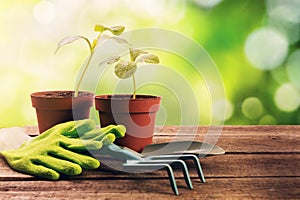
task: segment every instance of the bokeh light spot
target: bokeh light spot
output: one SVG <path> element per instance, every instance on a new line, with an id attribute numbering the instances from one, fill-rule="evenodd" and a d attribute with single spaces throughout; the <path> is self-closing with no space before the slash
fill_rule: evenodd
<path id="1" fill-rule="evenodd" d="M 225 99 L 220 99 L 213 103 L 213 119 L 220 121 L 225 121 L 229 119 L 230 119 L 233 114 L 234 110 L 231 102 Z"/>
<path id="2" fill-rule="evenodd" d="M 291 10 L 286 7 L 279 6 L 274 9 L 272 9 L 269 13 L 269 17 L 268 22 L 269 26 L 270 26 L 275 29 L 281 33 L 286 36 L 286 37 L 289 41 L 290 44 L 292 44 L 299 40 L 299 36 L 300 29 L 298 23 L 293 21 L 288 18 L 285 17 L 288 16 L 289 16 Z M 299 12 L 300 14 L 300 9 Z"/>
<path id="3" fill-rule="evenodd" d="M 256 119 L 260 117 L 263 113 L 264 110 L 262 102 L 256 97 L 250 97 L 246 99 L 245 99 L 242 104 L 242 112 L 247 118 L 252 119 Z"/>
<path id="4" fill-rule="evenodd" d="M 34 10 L 34 16 L 36 20 L 40 23 L 44 24 L 49 23 L 55 18 L 56 12 L 54 5 L 51 2 L 47 1 L 41 1 L 35 5 Z"/>
<path id="5" fill-rule="evenodd" d="M 264 70 L 273 69 L 279 66 L 284 60 L 287 54 L 288 48 L 288 44 L 287 40 L 283 35 L 276 31 L 270 28 L 262 28 L 255 31 L 249 35 L 246 41 L 245 48 L 245 53 L 247 57 L 251 64 L 260 69 Z"/>
<path id="6" fill-rule="evenodd" d="M 259 125 L 276 125 L 277 123 L 277 122 L 276 118 L 269 114 L 265 115 L 259 120 Z"/>
<path id="7" fill-rule="evenodd" d="M 293 84 L 299 88 L 300 88 L 300 50 L 297 50 L 291 54 L 288 59 L 286 66 L 287 73 L 290 80 Z"/>
<path id="8" fill-rule="evenodd" d="M 300 101 L 300 95 L 299 93 L 293 85 L 289 83 L 286 83 L 279 87 L 275 94 L 275 95 L 274 99 L 277 106 L 280 110 L 287 112 L 291 112 L 295 110 L 299 107 Z"/>
<path id="9" fill-rule="evenodd" d="M 223 1 L 221 0 L 194 0 L 195 3 L 202 7 L 207 8 L 211 8 L 217 5 Z"/>
<path id="10" fill-rule="evenodd" d="M 267 5 L 267 10 L 269 14 L 269 15 L 273 15 L 275 13 L 282 18 L 292 22 L 300 22 L 300 1 L 298 0 L 268 0 Z"/>

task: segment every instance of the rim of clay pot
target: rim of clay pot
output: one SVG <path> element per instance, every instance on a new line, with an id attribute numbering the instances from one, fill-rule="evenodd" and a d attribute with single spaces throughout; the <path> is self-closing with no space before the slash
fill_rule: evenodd
<path id="1" fill-rule="evenodd" d="M 124 113 L 150 113 L 155 112 L 159 110 L 161 98 L 160 96 L 148 95 L 140 94 L 136 96 L 136 99 L 132 99 L 132 95 L 128 94 L 118 94 L 116 95 L 101 95 L 95 96 L 95 102 L 96 110 L 103 112 Z"/>
<path id="2" fill-rule="evenodd" d="M 78 92 L 79 96 L 75 97 L 73 95 L 76 92 L 73 90 L 52 90 L 54 91 L 48 90 L 50 91 L 44 91 L 34 92 L 29 95 L 32 97 L 37 98 L 50 99 L 51 98 L 56 99 L 63 99 L 74 98 L 78 98 L 85 97 L 94 96 L 94 93 L 92 92 L 84 91 L 80 91 Z M 65 95 L 62 94 L 62 95 L 53 96 L 54 93 L 64 93 Z M 72 95 L 70 95 L 71 93 Z"/>
<path id="3" fill-rule="evenodd" d="M 96 99 L 102 100 L 111 99 L 115 101 L 115 100 L 120 101 L 124 100 L 141 101 L 147 101 L 152 99 L 155 100 L 159 100 L 163 97 L 159 96 L 152 95 L 140 94 L 136 95 L 136 99 L 132 99 L 133 95 L 127 94 L 112 94 L 114 95 L 108 94 L 110 95 L 96 95 L 95 98 Z"/>

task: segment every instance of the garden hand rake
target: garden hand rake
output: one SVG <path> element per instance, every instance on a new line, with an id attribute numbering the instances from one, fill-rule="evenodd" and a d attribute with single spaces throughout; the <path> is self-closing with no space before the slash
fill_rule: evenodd
<path id="1" fill-rule="evenodd" d="M 205 180 L 200 163 L 197 156 L 192 154 L 174 155 L 163 155 L 145 156 L 130 149 L 125 147 L 121 147 L 116 145 L 112 143 L 113 144 L 106 145 L 98 152 L 102 155 L 108 155 L 115 159 L 119 160 L 124 170 L 131 172 L 147 172 L 160 169 L 166 169 L 168 174 L 169 180 L 173 191 L 175 195 L 179 195 L 178 189 L 176 183 L 172 166 L 172 164 L 176 164 L 180 166 L 183 172 L 184 178 L 188 188 L 193 189 L 193 187 L 189 173 L 187 165 L 185 160 L 191 160 L 194 162 L 199 177 L 202 182 L 205 182 Z"/>

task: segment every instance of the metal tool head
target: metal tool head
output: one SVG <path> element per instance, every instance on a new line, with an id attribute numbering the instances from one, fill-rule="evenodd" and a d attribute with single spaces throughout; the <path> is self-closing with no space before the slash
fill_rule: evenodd
<path id="1" fill-rule="evenodd" d="M 154 144 L 147 145 L 144 149 L 142 153 L 144 155 L 163 155 L 186 154 L 194 154 L 198 156 L 199 157 L 204 157 L 208 155 L 218 155 L 225 154 L 225 150 L 218 146 L 203 142 L 193 141 L 173 141 L 175 142 L 170 142 Z"/>
<path id="2" fill-rule="evenodd" d="M 121 147 L 116 145 L 112 143 L 113 144 L 106 145 L 98 152 L 102 155 L 106 155 L 110 156 L 115 159 L 119 160 L 122 166 L 124 171 L 129 172 L 136 173 L 140 173 L 158 170 L 163 169 L 167 170 L 168 175 L 171 186 L 173 191 L 175 195 L 179 194 L 174 175 L 173 168 L 173 164 L 177 164 L 177 166 L 181 166 L 187 186 L 191 189 L 193 188 L 187 165 L 185 160 L 193 160 L 197 170 L 197 172 L 202 182 L 205 182 L 205 180 L 200 163 L 197 156 L 191 154 L 183 155 L 163 155 L 145 156 L 125 147 Z"/>

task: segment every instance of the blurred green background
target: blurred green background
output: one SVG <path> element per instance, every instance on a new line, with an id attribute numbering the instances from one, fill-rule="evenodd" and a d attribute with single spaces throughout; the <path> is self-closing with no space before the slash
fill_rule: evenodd
<path id="1" fill-rule="evenodd" d="M 73 89 L 79 71 L 89 52 L 87 46 L 82 42 L 76 42 L 70 47 L 64 47 L 58 54 L 54 55 L 57 43 L 66 36 L 82 34 L 90 38 L 96 37 L 93 31 L 94 24 L 113 25 L 123 24 L 129 30 L 147 27 L 155 27 L 177 31 L 191 38 L 201 45 L 207 52 L 216 65 L 222 77 L 226 96 L 214 102 L 209 101 L 209 94 L 204 94 L 203 101 L 199 103 L 203 110 L 199 124 L 210 124 L 216 121 L 220 124 L 240 125 L 257 124 L 300 124 L 300 118 L 299 108 L 300 100 L 300 0 L 294 0 L 86 0 L 0 0 L 0 107 L 0 127 L 31 125 L 36 125 L 35 110 L 31 107 L 30 93 L 42 90 Z M 162 114 L 166 119 L 166 124 L 179 124 L 176 111 L 178 102 L 170 100 L 168 104 L 175 103 L 174 108 L 166 108 Z M 183 67 L 184 62 L 170 61 L 175 69 L 179 70 L 186 78 L 193 76 L 192 68 Z M 221 110 L 225 116 L 223 120 L 215 119 L 210 107 Z M 155 91 L 161 95 L 172 96 L 167 89 L 156 86 Z M 193 88 L 203 88 L 204 81 L 192 80 Z M 140 89 L 142 93 L 152 92 L 149 88 L 145 87 Z"/>

